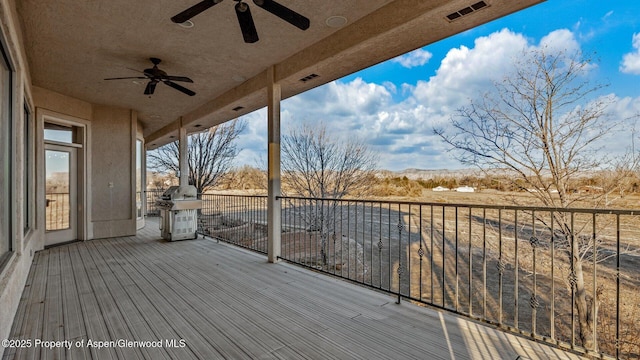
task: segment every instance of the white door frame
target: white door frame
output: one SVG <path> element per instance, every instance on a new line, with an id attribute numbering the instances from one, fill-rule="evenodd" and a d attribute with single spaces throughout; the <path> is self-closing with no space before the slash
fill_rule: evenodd
<path id="1" fill-rule="evenodd" d="M 71 146 L 74 144 L 56 144 L 48 142 L 45 145 L 45 171 L 47 168 L 47 152 L 52 151 L 64 153 L 68 153 L 68 169 L 69 173 L 68 182 L 68 199 L 53 199 L 53 201 L 68 201 L 68 226 L 61 229 L 53 229 L 49 228 L 49 222 L 46 216 L 47 213 L 45 208 L 45 246 L 49 246 L 61 243 L 77 240 L 78 228 L 78 185 L 77 180 L 78 176 L 77 155 L 77 146 Z M 57 204 L 53 203 L 47 206 L 57 206 Z M 63 205 L 62 209 L 65 210 L 66 206 Z M 45 204 L 49 203 L 45 198 Z"/>
<path id="2" fill-rule="evenodd" d="M 77 135 L 73 144 L 62 143 L 62 145 L 77 147 L 77 185 L 78 189 L 77 196 L 78 209 L 77 214 L 77 240 L 87 240 L 93 238 L 93 229 L 90 210 L 92 205 L 90 184 L 91 180 L 91 142 L 91 124 L 88 120 L 52 111 L 41 107 L 36 107 L 36 148 L 42 149 L 36 153 L 37 171 L 37 193 L 42 195 L 38 196 L 38 205 L 36 210 L 37 228 L 43 233 L 41 247 L 45 246 L 44 242 L 45 238 L 44 233 L 46 228 L 45 223 L 45 168 L 44 164 L 45 158 L 45 146 L 44 133 L 45 123 L 50 123 L 76 127 Z M 45 143 L 55 143 L 50 140 Z"/>

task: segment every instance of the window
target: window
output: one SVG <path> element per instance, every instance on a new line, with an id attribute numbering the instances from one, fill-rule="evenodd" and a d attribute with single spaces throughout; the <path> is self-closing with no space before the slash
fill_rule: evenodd
<path id="1" fill-rule="evenodd" d="M 22 177 L 23 185 L 23 225 L 24 234 L 27 234 L 31 227 L 31 202 L 33 198 L 30 191 L 31 175 L 32 138 L 31 133 L 31 113 L 25 98 L 24 105 L 24 117 L 23 132 L 24 139 L 23 158 L 24 156 Z"/>
<path id="2" fill-rule="evenodd" d="M 61 125 L 52 123 L 45 123 L 44 136 L 45 141 L 53 141 L 63 143 L 74 143 L 75 131 L 74 127 Z"/>
<path id="3" fill-rule="evenodd" d="M 11 210 L 12 198 L 11 186 L 13 177 L 12 168 L 12 140 L 13 129 L 12 126 L 12 77 L 10 65 L 0 41 L 0 264 L 2 264 L 12 250 L 12 224 L 13 218 Z"/>

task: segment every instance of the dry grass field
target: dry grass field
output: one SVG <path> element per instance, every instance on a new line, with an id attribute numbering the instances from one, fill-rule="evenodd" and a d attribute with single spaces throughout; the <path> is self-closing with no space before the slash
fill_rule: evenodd
<path id="1" fill-rule="evenodd" d="M 69 229 L 70 214 L 69 193 L 47 193 L 46 197 L 47 205 L 45 214 L 46 218 L 45 223 L 47 231 Z"/>

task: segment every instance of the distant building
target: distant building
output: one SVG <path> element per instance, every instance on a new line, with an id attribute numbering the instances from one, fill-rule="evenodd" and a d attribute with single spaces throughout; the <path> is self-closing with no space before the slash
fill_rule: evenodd
<path id="1" fill-rule="evenodd" d="M 441 192 L 446 191 L 450 191 L 450 189 L 442 186 L 439 186 L 435 188 L 432 188 L 432 191 Z"/>
<path id="2" fill-rule="evenodd" d="M 455 191 L 460 192 L 475 192 L 475 189 L 472 187 L 466 186 L 463 186 L 456 188 Z"/>

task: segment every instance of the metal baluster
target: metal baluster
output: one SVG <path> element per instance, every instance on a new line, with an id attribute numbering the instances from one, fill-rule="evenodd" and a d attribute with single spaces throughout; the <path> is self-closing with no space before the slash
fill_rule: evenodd
<path id="1" fill-rule="evenodd" d="M 458 245 L 459 239 L 459 215 L 458 210 L 460 209 L 456 206 L 454 207 L 455 213 L 455 224 L 454 228 L 455 234 L 455 243 L 454 247 L 455 251 L 455 298 L 454 307 L 457 313 L 459 309 L 459 274 L 458 270 L 459 262 L 459 253 L 458 249 L 459 243 Z"/>
<path id="2" fill-rule="evenodd" d="M 473 260 L 472 251 L 472 209 L 470 206 L 468 209 L 468 257 L 469 261 L 468 272 L 468 293 L 469 315 L 472 316 L 473 314 L 473 302 L 472 295 L 473 291 L 472 287 L 473 267 L 472 258 Z"/>
<path id="3" fill-rule="evenodd" d="M 316 222 L 317 224 L 318 220 L 319 215 L 320 223 L 319 228 L 316 229 L 320 231 L 315 232 L 314 240 L 312 244 L 312 255 L 311 253 L 312 266 L 316 268 L 318 267 L 318 249 L 319 251 L 318 242 L 318 235 L 320 235 L 321 242 L 322 241 L 324 229 L 323 230 L 324 224 L 324 211 L 323 213 L 324 201 L 322 200 L 316 200 L 315 204 Z M 320 258 L 321 265 L 323 260 Z"/>
<path id="4" fill-rule="evenodd" d="M 535 335 L 537 332 L 537 309 L 539 306 L 539 301 L 537 297 L 537 248 L 539 245 L 539 240 L 536 235 L 536 226 L 535 211 L 532 211 L 532 235 L 530 238 L 530 243 L 532 247 L 533 255 L 533 291 L 530 300 L 530 305 L 532 309 L 532 333 Z"/>
<path id="5" fill-rule="evenodd" d="M 362 204 L 363 213 L 362 216 L 362 223 L 363 221 L 362 230 L 362 245 L 363 255 L 362 264 L 363 262 L 362 271 L 362 283 L 366 283 L 365 278 L 365 272 L 366 258 L 365 253 L 366 249 L 365 245 L 366 231 L 366 204 L 364 201 Z"/>
<path id="6" fill-rule="evenodd" d="M 574 264 L 575 249 L 574 248 L 574 214 L 572 211 L 570 214 L 570 224 L 571 222 L 570 231 L 570 253 L 571 257 L 570 264 L 570 268 L 571 272 L 569 281 L 571 285 L 571 347 L 575 349 L 575 292 L 576 278 Z"/>
<path id="7" fill-rule="evenodd" d="M 598 251 L 596 239 L 596 215 L 594 212 L 592 215 L 592 230 L 593 252 L 593 290 L 592 294 L 593 298 L 592 305 L 592 314 L 596 314 L 597 296 L 597 259 Z M 594 348 L 591 350 L 597 351 L 598 349 L 597 329 L 598 325 L 597 322 L 598 318 L 595 318 L 593 326 L 593 330 Z"/>
<path id="8" fill-rule="evenodd" d="M 374 228 L 373 225 L 374 221 L 373 220 L 373 203 L 369 203 L 370 221 L 370 227 L 369 225 L 370 233 L 370 268 L 369 266 L 370 272 L 370 284 L 372 287 L 374 283 L 373 278 L 373 253 L 374 255 L 373 248 L 374 248 L 373 241 Z"/>
<path id="9" fill-rule="evenodd" d="M 230 196 L 229 199 L 231 203 L 232 211 L 231 209 L 231 214 L 233 214 L 233 220 L 235 220 L 231 224 L 234 229 L 235 236 L 236 240 L 236 243 L 242 246 L 241 239 L 241 231 L 240 226 L 237 225 L 239 221 L 238 216 L 238 207 L 237 202 L 238 204 L 238 200 L 236 197 Z"/>
<path id="10" fill-rule="evenodd" d="M 421 204 L 419 207 L 419 223 L 418 227 L 419 239 L 419 248 L 418 252 L 419 258 L 419 298 L 421 302 L 423 299 L 423 292 L 422 288 L 423 282 L 422 276 L 423 268 L 423 258 L 424 252 L 423 248 L 422 227 L 422 210 L 423 206 Z"/>
<path id="11" fill-rule="evenodd" d="M 398 231 L 398 266 L 397 270 L 398 278 L 398 293 L 397 304 L 400 304 L 401 300 L 401 280 L 403 271 L 401 259 L 402 236 L 402 230 L 403 226 L 401 216 L 401 208 L 399 203 L 398 205 L 398 221 L 397 225 Z"/>
<path id="12" fill-rule="evenodd" d="M 338 259 L 336 257 L 336 253 L 338 250 L 336 241 L 338 240 L 338 223 L 336 217 L 339 208 L 342 213 L 342 201 L 337 201 L 333 209 L 333 230 L 331 235 L 331 239 L 333 242 L 333 274 L 335 275 L 337 270 L 337 263 Z"/>
<path id="13" fill-rule="evenodd" d="M 445 268 L 446 270 L 445 261 L 446 237 L 445 228 L 445 207 L 443 204 L 442 209 L 442 280 L 441 284 L 442 290 L 442 307 L 446 307 L 446 295 L 445 291 L 446 289 L 445 285 L 446 283 L 446 279 Z"/>
<path id="14" fill-rule="evenodd" d="M 392 220 L 391 211 L 391 203 L 387 204 L 388 208 L 388 253 L 389 251 L 388 260 L 388 291 L 392 291 L 391 283 L 392 279 L 392 264 L 391 257 L 392 259 L 391 248 L 391 218 Z"/>
<path id="15" fill-rule="evenodd" d="M 407 251 L 405 251 L 407 259 L 406 261 L 407 279 L 407 283 L 409 287 L 408 293 L 408 297 L 411 298 L 411 288 L 412 290 L 411 281 L 411 244 L 412 246 L 411 239 L 411 225 L 412 211 L 412 207 L 409 203 L 408 214 L 408 229 L 407 234 L 408 242 Z"/>
<path id="16" fill-rule="evenodd" d="M 551 234 L 550 244 L 551 258 L 551 298 L 550 321 L 550 335 L 553 340 L 557 340 L 555 334 L 555 245 L 555 239 L 554 222 L 555 224 L 554 215 L 554 211 L 550 211 L 550 220 L 551 224 L 550 228 Z"/>
<path id="17" fill-rule="evenodd" d="M 430 204 L 430 298 L 432 303 L 435 303 L 434 298 L 434 206 Z"/>
<path id="18" fill-rule="evenodd" d="M 518 211 L 517 208 L 514 212 L 514 249 L 515 253 L 514 260 L 515 264 L 514 269 L 514 326 L 519 329 L 519 280 L 519 271 L 518 232 Z"/>
<path id="19" fill-rule="evenodd" d="M 499 324 L 503 324 L 503 276 L 505 268 L 505 264 L 503 263 L 502 244 L 502 209 L 498 209 L 498 230 L 499 252 L 499 259 L 498 263 L 499 277 L 499 321 L 498 319 Z"/>
<path id="20" fill-rule="evenodd" d="M 304 212 L 303 214 L 305 222 L 305 235 L 302 238 L 302 254 L 304 263 L 306 266 L 308 257 L 307 250 L 307 243 L 308 241 L 307 236 L 310 240 L 311 232 L 307 231 L 310 228 L 306 228 L 307 226 L 311 226 L 310 220 L 311 220 L 311 199 L 304 199 Z"/>
<path id="21" fill-rule="evenodd" d="M 620 239 L 620 215 L 616 213 L 616 335 L 615 342 L 616 354 L 616 358 L 619 359 L 620 357 L 620 264 L 621 266 L 620 259 L 621 244 Z"/>
<path id="22" fill-rule="evenodd" d="M 382 235 L 382 203 L 379 203 L 379 222 L 380 226 L 379 239 L 378 246 L 379 268 L 379 288 L 382 288 L 382 250 L 383 246 Z"/>
<path id="23" fill-rule="evenodd" d="M 351 264 L 350 247 L 351 249 L 350 242 L 351 219 L 350 202 L 350 201 L 347 201 L 347 240 L 346 238 L 347 244 L 347 278 L 351 278 Z"/>

